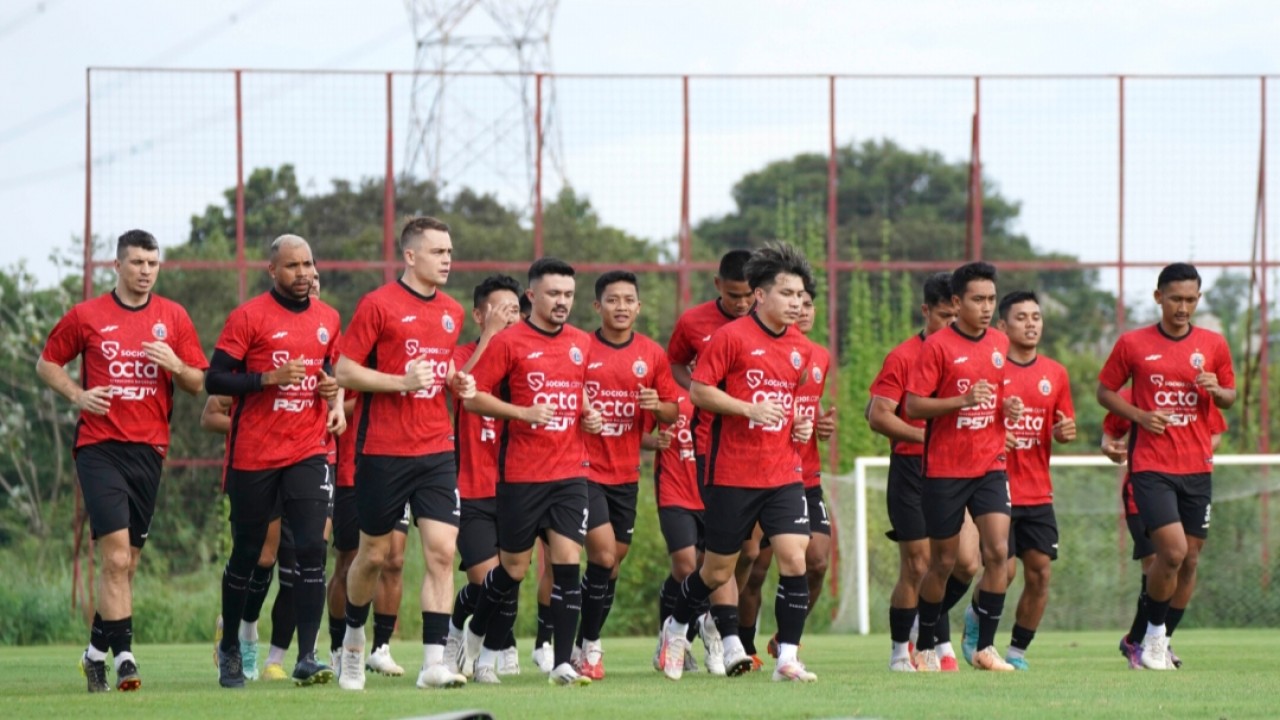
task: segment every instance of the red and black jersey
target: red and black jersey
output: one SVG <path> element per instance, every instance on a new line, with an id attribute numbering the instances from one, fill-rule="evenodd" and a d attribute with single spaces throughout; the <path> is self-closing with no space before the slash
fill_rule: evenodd
<path id="1" fill-rule="evenodd" d="M 454 415 L 458 470 L 457 478 L 459 494 L 462 499 L 484 499 L 496 496 L 498 440 L 504 421 L 468 412 L 460 399 L 454 398 Z M 478 340 L 457 347 L 454 356 L 455 368 L 463 368 L 477 350 Z"/>
<path id="2" fill-rule="evenodd" d="M 710 342 L 715 332 L 727 324 L 740 318 L 725 311 L 718 298 L 690 308 L 679 317 L 668 344 L 668 358 L 671 365 L 695 366 L 698 358 Z M 697 453 L 702 455 L 707 452 L 712 414 L 697 409 L 693 423 Z"/>
<path id="3" fill-rule="evenodd" d="M 898 345 L 885 357 L 880 371 L 870 387 L 870 395 L 872 399 L 879 397 L 895 403 L 897 416 L 911 426 L 923 429 L 927 426 L 925 420 L 907 418 L 905 410 L 908 379 L 913 372 L 925 342 L 925 334 L 921 332 Z M 921 456 L 924 451 L 924 444 L 902 441 L 891 441 L 891 453 L 904 456 Z"/>
<path id="4" fill-rule="evenodd" d="M 710 426 L 705 483 L 732 487 L 767 488 L 783 486 L 800 480 L 800 460 L 791 439 L 797 392 L 808 368 L 812 345 L 793 325 L 775 334 L 764 326 L 756 315 L 752 314 L 731 323 L 717 331 L 699 359 L 692 380 L 722 390 L 733 397 L 751 403 L 772 400 L 786 409 L 784 420 L 772 425 L 759 425 L 746 417 L 713 415 Z"/>
<path id="5" fill-rule="evenodd" d="M 602 432 L 598 435 L 586 435 L 584 439 L 590 463 L 589 479 L 596 483 L 612 485 L 638 483 L 640 471 L 640 442 L 646 428 L 643 415 L 650 414 L 637 408 L 640 387 L 656 389 L 661 400 L 670 402 L 687 393 L 674 382 L 666 355 L 659 345 L 645 336 L 635 333 L 624 343 L 616 345 L 604 340 L 598 330 L 593 334 L 585 385 L 587 399 L 602 416 Z"/>
<path id="6" fill-rule="evenodd" d="M 567 324 L 554 333 L 544 332 L 526 320 L 501 331 L 491 341 L 483 356 L 473 369 L 478 392 L 485 392 L 521 408 L 543 403 L 554 405 L 557 413 L 549 424 L 535 426 L 517 421 L 506 422 L 499 435 L 498 474 L 499 482 L 539 483 L 587 476 L 589 464 L 579 422 L 582 408 L 591 335 Z"/>
<path id="7" fill-rule="evenodd" d="M 674 434 L 671 444 L 666 448 L 658 451 L 655 463 L 655 495 L 658 508 L 674 507 L 700 511 L 704 508 L 697 481 L 696 464 L 692 427 L 692 419 L 696 410 L 687 396 L 680 396 L 678 403 L 678 417 L 676 422 L 661 428 Z"/>
<path id="8" fill-rule="evenodd" d="M 991 401 L 933 418 L 927 422 L 923 470 L 924 477 L 932 478 L 965 479 L 980 477 L 989 472 L 1005 469 L 1005 434 L 1001 404 L 1006 396 L 1003 381 L 1009 342 L 1006 334 L 994 328 L 987 328 L 978 338 L 965 335 L 954 324 L 926 338 L 912 376 L 908 380 L 907 392 L 921 397 L 946 398 L 964 395 L 980 380 L 984 380 L 995 389 Z"/>
<path id="9" fill-rule="evenodd" d="M 1200 372 L 1214 372 L 1222 388 L 1234 388 L 1234 373 L 1229 350 L 1222 335 L 1196 327 L 1180 338 L 1169 337 L 1158 324 L 1126 333 L 1119 338 L 1099 375 L 1100 384 L 1116 391 L 1132 380 L 1133 405 L 1142 411 L 1164 411 L 1170 415 L 1163 435 L 1153 435 L 1135 424 L 1131 429 L 1129 461 L 1131 472 L 1151 471 L 1177 475 L 1208 473 L 1212 470 L 1212 428 L 1210 422 L 1213 399 L 1195 383 Z"/>
<path id="10" fill-rule="evenodd" d="M 809 362 L 806 382 L 799 387 L 796 393 L 797 414 L 801 417 L 808 417 L 816 422 L 820 409 L 820 401 L 825 389 L 830 363 L 830 357 L 826 348 L 811 341 L 811 354 Z M 822 463 L 816 432 L 807 442 L 798 446 L 798 452 L 801 460 L 803 480 L 806 488 L 820 487 Z"/>
<path id="11" fill-rule="evenodd" d="M 82 359 L 81 384 L 86 389 L 104 386 L 111 387 L 110 408 L 105 416 L 82 412 L 78 421 L 75 448 L 107 441 L 149 444 L 162 456 L 166 454 L 170 440 L 170 417 L 173 406 L 174 384 L 171 374 L 148 359 L 141 345 L 145 342 L 165 341 L 186 365 L 204 370 L 208 364 L 194 327 L 185 309 L 171 300 L 152 294 L 142 306 L 133 308 L 120 303 L 114 291 L 74 306 L 51 330 L 41 357 L 46 361 L 63 367 L 78 356 Z"/>
<path id="12" fill-rule="evenodd" d="M 317 393 L 320 372 L 331 359 L 339 336 L 340 320 L 337 310 L 313 297 L 301 308 L 288 308 L 269 291 L 247 301 L 231 312 L 215 347 L 234 360 L 243 362 L 247 373 L 267 373 L 295 358 L 302 358 L 306 368 L 306 377 L 299 383 L 286 386 L 264 386 L 261 391 L 234 398 L 231 413 L 232 424 L 228 460 L 230 467 L 241 470 L 263 470 L 289 466 L 311 457 L 327 454 L 328 434 L 326 427 L 328 404 Z"/>
<path id="13" fill-rule="evenodd" d="M 1007 471 L 1012 506 L 1028 506 L 1052 503 L 1053 493 L 1049 464 L 1057 413 L 1062 412 L 1068 419 L 1075 416 L 1068 375 L 1064 367 L 1052 359 L 1039 355 L 1026 366 L 1010 360 L 1005 369 L 1004 394 L 1021 398 L 1024 412 L 1016 423 L 1005 418 L 1004 427 L 1015 436 L 1015 447 L 1007 456 Z"/>
<path id="14" fill-rule="evenodd" d="M 454 450 L 454 439 L 445 396 L 447 373 L 462 329 L 464 313 L 460 304 L 439 289 L 431 296 L 421 295 L 399 280 L 370 292 L 362 298 L 348 327 L 339 349 L 342 355 L 359 364 L 389 375 L 404 375 L 411 360 L 430 364 L 434 378 L 430 385 L 413 392 L 363 393 L 357 412 L 357 450 L 358 454 L 407 457 L 448 452 Z"/>

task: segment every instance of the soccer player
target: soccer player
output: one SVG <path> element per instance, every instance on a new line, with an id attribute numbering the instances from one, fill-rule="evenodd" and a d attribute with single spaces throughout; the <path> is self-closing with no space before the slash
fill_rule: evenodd
<path id="1" fill-rule="evenodd" d="M 118 278 L 112 292 L 76 305 L 56 323 L 35 366 L 40 380 L 80 409 L 73 457 L 92 532 L 101 553 L 102 571 L 90 642 L 79 662 L 90 692 L 108 691 L 106 653 L 113 652 L 118 691 L 132 691 L 142 687 L 137 664 L 132 652 L 132 583 L 152 518 L 170 437 L 169 422 L 175 386 L 193 395 L 199 391 L 207 364 L 196 332 L 184 307 L 153 293 L 160 265 L 158 242 L 150 233 L 134 229 L 118 237 L 114 267 Z M 78 357 L 81 361 L 80 381 L 73 380 L 64 367 Z"/>
<path id="2" fill-rule="evenodd" d="M 586 478 L 587 458 L 582 433 L 600 433 L 602 417 L 588 404 L 584 389 L 591 337 L 568 323 L 575 292 L 574 268 L 557 258 L 543 257 L 529 268 L 527 293 L 533 303 L 530 318 L 496 335 L 475 367 L 476 394 L 463 402 L 468 412 L 504 420 L 498 444 L 498 483 L 496 492 L 499 562 L 485 578 L 484 589 L 468 627 L 464 649 L 466 659 L 475 658 L 475 682 L 494 683 L 498 679 L 492 669 L 514 623 L 519 585 L 527 573 L 535 541 L 542 532 L 546 536 L 555 584 L 550 599 L 554 629 L 554 665 L 548 681 L 558 685 L 584 685 L 592 682 L 572 668 L 570 658 L 581 602 L 579 562 L 588 522 Z"/>
<path id="3" fill-rule="evenodd" d="M 467 574 L 467 584 L 458 592 L 454 602 L 445 655 L 446 666 L 465 675 L 470 675 L 474 670 L 464 662 L 465 621 L 474 611 L 483 589 L 484 578 L 498 563 L 498 519 L 496 506 L 498 439 L 503 424 L 497 419 L 466 412 L 461 398 L 453 397 L 458 465 L 458 485 L 461 502 L 461 510 L 458 546 L 461 559 L 460 568 Z M 468 372 L 483 356 L 494 336 L 519 321 L 520 284 L 515 279 L 505 275 L 491 275 L 474 288 L 472 318 L 481 331 L 478 339 L 457 348 L 454 355 L 454 364 Z M 495 671 L 497 675 L 518 674 L 520 670 L 514 635 L 510 633 Z"/>
<path id="4" fill-rule="evenodd" d="M 325 529 L 333 485 L 327 461 L 328 435 L 346 430 L 337 383 L 329 376 L 340 324 L 338 312 L 310 294 L 316 267 L 307 241 L 297 235 L 282 235 L 271 243 L 268 268 L 274 287 L 231 312 L 218 339 L 205 383 L 208 393 L 234 397 L 225 477 L 231 509 L 233 545 L 222 579 L 222 614 L 227 627 L 238 627 L 245 608 L 249 579 L 260 556 L 274 509 L 279 506 L 293 533 L 298 575 L 294 593 L 299 656 L 292 675 L 297 685 L 325 683 L 333 679 L 333 670 L 316 660 L 314 650 L 324 604 Z M 220 685 L 243 689 L 245 681 L 237 633 L 226 633 L 217 645 Z"/>
<path id="5" fill-rule="evenodd" d="M 685 391 L 674 383 L 665 351 L 656 343 L 633 329 L 641 308 L 638 281 L 634 273 L 618 270 L 603 273 L 596 281 L 594 309 L 601 319 L 601 327 L 593 333 L 585 389 L 590 406 L 602 415 L 602 433 L 585 437 L 590 465 L 587 485 L 589 510 L 586 542 L 587 564 L 582 583 L 582 606 L 577 645 L 580 649 L 577 671 L 594 681 L 605 676 L 601 632 L 614 598 L 620 566 L 629 551 L 637 509 L 641 443 L 651 416 L 659 422 L 668 423 L 677 419 L 676 401 Z"/>
<path id="6" fill-rule="evenodd" d="M 1067 443 L 1076 439 L 1075 415 L 1066 368 L 1037 351 L 1043 332 L 1043 318 L 1037 296 L 1030 291 L 1016 291 L 1003 296 L 998 307 L 999 327 L 1010 338 L 1004 380 L 1007 393 L 1023 399 L 1024 409 L 1016 423 L 1006 418 L 1005 429 L 1014 436 L 1014 446 L 1006 456 L 1011 508 L 1009 535 L 1008 583 L 1013 583 L 1018 559 L 1023 563 L 1024 588 L 1018 602 L 1012 640 L 1004 660 L 1018 670 L 1030 669 L 1024 657 L 1042 618 L 1048 599 L 1051 562 L 1058 554 L 1058 530 L 1052 502 L 1053 492 L 1049 466 L 1052 442 Z M 979 623 L 966 621 L 965 657 L 971 657 L 978 641 L 971 629 Z M 980 590 L 967 611 L 976 620 Z"/>
<path id="7" fill-rule="evenodd" d="M 913 419 L 927 419 L 921 500 L 930 548 L 930 564 L 919 590 L 917 671 L 941 671 L 935 628 L 946 601 L 947 584 L 955 566 L 966 508 L 978 527 L 984 571 L 979 599 L 979 642 L 972 664 L 980 670 L 1013 671 L 993 647 L 1004 603 L 1010 503 L 1005 464 L 1005 417 L 1016 423 L 1021 413 L 1021 400 L 1005 393 L 1002 384 L 1009 340 L 1000 330 L 989 327 L 996 305 L 995 267 L 980 261 L 959 267 L 950 278 L 952 301 L 958 315 L 954 323 L 926 338 L 907 386 L 906 415 Z"/>
<path id="8" fill-rule="evenodd" d="M 780 653 L 772 678 L 776 681 L 812 682 L 817 678 L 795 657 L 808 609 L 805 556 L 809 538 L 809 519 L 799 460 L 792 442 L 807 442 L 813 431 L 813 420 L 796 414 L 795 395 L 807 377 L 811 344 L 793 326 L 800 315 L 805 286 L 812 286 L 812 274 L 806 259 L 789 245 L 781 244 L 754 251 L 744 270 L 756 302 L 756 312 L 720 328 L 698 358 L 689 393 L 696 406 L 713 413 L 705 468 L 706 546 L 702 567 L 683 582 L 673 613 L 664 627 L 662 655 L 665 675 L 676 681 L 682 676 L 686 636 L 695 608 L 709 600 L 714 589 L 733 583 L 741 547 L 758 521 L 769 538 L 779 565 L 779 599 L 775 607 Z M 725 666 L 751 662 L 734 632 L 724 635 Z"/>
<path id="9" fill-rule="evenodd" d="M 951 300 L 950 273 L 942 272 L 930 276 L 923 285 L 923 303 L 920 308 L 924 323 L 922 331 L 896 346 L 884 359 L 881 370 L 870 387 L 870 398 L 865 415 L 872 430 L 892 440 L 886 499 L 891 530 L 885 534 L 898 545 L 900 562 L 898 580 L 891 595 L 889 614 L 892 646 L 889 670 L 914 672 L 915 666 L 910 650 L 912 628 L 916 621 L 919 589 L 930 562 L 929 543 L 922 504 L 922 464 L 926 422 L 905 417 L 906 386 L 927 338 L 954 322 L 956 312 Z M 950 639 L 949 610 L 967 594 L 980 562 L 976 528 L 967 515 L 961 529 L 956 564 L 947 581 L 942 610 L 934 631 L 940 670 L 950 672 L 959 670 Z"/>
<path id="10" fill-rule="evenodd" d="M 1210 526 L 1211 479 L 1214 431 L 1211 408 L 1228 409 L 1235 401 L 1234 373 L 1229 348 L 1221 335 L 1190 324 L 1200 297 L 1201 278 L 1194 265 L 1178 262 L 1162 268 L 1153 297 L 1162 310 L 1159 323 L 1123 334 L 1118 340 L 1099 375 L 1097 398 L 1104 408 L 1130 422 L 1129 451 L 1130 478 L 1136 508 L 1157 555 L 1147 575 L 1148 623 L 1142 642 L 1140 660 L 1143 667 L 1157 670 L 1174 669 L 1168 651 L 1167 621 L 1184 567 L 1195 568 Z M 1131 381 L 1133 402 L 1125 401 L 1117 392 Z"/>
<path id="11" fill-rule="evenodd" d="M 360 531 L 359 548 L 347 576 L 346 627 L 338 679 L 342 689 L 359 690 L 365 686 L 365 629 L 379 576 L 389 557 L 393 531 L 408 502 L 418 528 L 426 570 L 421 591 L 423 662 L 416 684 L 421 688 L 450 688 L 465 685 L 466 679 L 443 664 L 453 592 L 453 561 L 460 513 L 452 429 L 444 394 L 445 388 L 465 399 L 475 391 L 470 375 L 455 370 L 452 359 L 465 317 L 461 306 L 443 291 L 451 267 L 452 243 L 448 225 L 434 218 L 418 217 L 406 222 L 399 240 L 405 267 L 400 278 L 362 297 L 343 338 L 336 370 L 340 385 L 361 392 L 356 411 L 356 501 Z"/>

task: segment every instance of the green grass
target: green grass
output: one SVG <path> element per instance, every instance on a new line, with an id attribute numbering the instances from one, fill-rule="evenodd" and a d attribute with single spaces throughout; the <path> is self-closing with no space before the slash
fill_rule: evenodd
<path id="1" fill-rule="evenodd" d="M 1115 646 L 1120 633 L 1044 633 L 1030 649 L 1031 672 L 994 675 L 965 669 L 954 675 L 912 675 L 887 672 L 888 637 L 828 635 L 806 637 L 801 655 L 821 680 L 806 686 L 773 684 L 765 672 L 727 680 L 697 673 L 673 684 L 651 669 L 652 639 L 607 639 L 607 679 L 586 688 L 550 688 L 528 659 L 529 640 L 521 641 L 524 675 L 505 679 L 501 687 L 470 686 L 454 691 L 420 691 L 414 685 L 421 647 L 400 641 L 393 652 L 409 674 L 401 679 L 370 675 L 364 693 L 342 692 L 334 685 L 299 689 L 288 683 L 253 683 L 243 692 L 218 688 L 209 645 L 141 646 L 136 650 L 145 684 L 141 692 L 88 696 L 75 665 L 80 649 L 72 646 L 8 647 L 0 657 L 0 699 L 6 717 L 208 718 L 388 718 L 420 716 L 466 708 L 485 708 L 497 718 L 768 718 L 869 717 L 892 718 L 1119 718 L 1148 717 L 1225 718 L 1276 717 L 1275 650 L 1280 634 L 1277 630 L 1195 630 L 1179 632 L 1175 644 L 1186 665 L 1178 672 L 1129 671 Z"/>

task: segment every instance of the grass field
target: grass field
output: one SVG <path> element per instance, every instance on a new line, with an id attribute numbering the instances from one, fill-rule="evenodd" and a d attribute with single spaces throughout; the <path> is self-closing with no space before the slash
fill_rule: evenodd
<path id="1" fill-rule="evenodd" d="M 393 653 L 408 672 L 406 678 L 369 677 L 365 692 L 342 692 L 334 685 L 298 689 L 290 683 L 252 683 L 244 692 L 219 689 L 207 645 L 138 646 L 137 653 L 145 687 L 139 692 L 88 696 L 75 663 L 81 648 L 67 646 L 6 648 L 0 659 L 0 697 L 6 717 L 154 718 L 271 720 L 290 718 L 407 718 L 467 708 L 484 708 L 496 718 L 770 718 L 1042 718 L 1256 718 L 1280 716 L 1280 694 L 1275 681 L 1279 630 L 1262 630 L 1194 630 L 1179 632 L 1175 645 L 1185 664 L 1180 672 L 1129 671 L 1115 646 L 1120 633 L 1046 633 L 1036 640 L 1029 655 L 1031 672 L 994 675 L 969 670 L 947 675 L 912 675 L 887 672 L 888 637 L 833 635 L 807 637 L 801 654 L 820 682 L 805 686 L 773 684 L 765 672 L 727 680 L 697 673 L 673 684 L 651 669 L 652 639 L 607 639 L 607 679 L 585 688 L 550 687 L 528 659 L 529 640 L 522 641 L 523 675 L 505 679 L 501 687 L 470 686 L 454 691 L 422 691 L 414 687 L 421 646 L 398 643 Z"/>

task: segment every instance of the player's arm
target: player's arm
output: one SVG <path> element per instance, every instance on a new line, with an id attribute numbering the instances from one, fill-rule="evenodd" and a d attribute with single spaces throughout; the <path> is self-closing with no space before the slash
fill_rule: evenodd
<path id="1" fill-rule="evenodd" d="M 176 385 L 181 389 L 189 394 L 194 395 L 200 391 L 204 384 L 204 371 L 186 364 L 166 342 L 162 341 L 142 342 L 142 347 L 148 359 L 170 374 Z"/>
<path id="2" fill-rule="evenodd" d="M 64 367 L 41 357 L 36 364 L 36 371 L 39 378 L 49 387 L 83 411 L 99 415 L 106 414 L 110 406 L 110 387 L 106 386 L 84 389 L 70 377 Z"/>
<path id="3" fill-rule="evenodd" d="M 994 394 L 993 388 L 982 380 L 973 385 L 967 394 L 943 398 L 928 397 L 920 396 L 910 392 L 906 396 L 906 414 L 913 419 L 930 419 L 953 413 L 965 408 L 978 405 L 990 399 Z"/>
<path id="4" fill-rule="evenodd" d="M 463 399 L 463 405 L 466 410 L 471 413 L 498 419 L 524 422 L 533 425 L 547 424 L 555 415 L 555 407 L 549 404 L 541 404 L 530 406 L 518 406 L 504 401 L 487 392 L 476 391 L 473 397 Z"/>
<path id="5" fill-rule="evenodd" d="M 261 391 L 268 386 L 289 385 L 301 382 L 306 377 L 306 369 L 302 358 L 294 358 L 280 366 L 264 373 L 249 373 L 244 359 L 234 357 L 218 347 L 214 352 L 209 369 L 205 376 L 205 389 L 211 395 L 224 395 L 234 397 L 239 397 Z"/>
<path id="6" fill-rule="evenodd" d="M 200 428 L 208 432 L 225 435 L 229 433 L 231 428 L 230 408 L 231 404 L 231 398 L 217 395 L 209 395 L 200 418 Z"/>
<path id="7" fill-rule="evenodd" d="M 1201 372 L 1196 379 L 1196 384 L 1208 393 L 1218 409 L 1229 409 L 1234 403 L 1237 396 L 1236 388 L 1229 388 L 1219 385 L 1217 373 Z"/>
<path id="8" fill-rule="evenodd" d="M 471 356 L 461 369 L 464 373 L 470 373 L 487 348 L 491 339 L 504 329 L 509 326 L 512 314 L 518 318 L 519 310 L 519 303 L 501 305 L 497 307 L 487 306 L 484 316 L 484 325 L 475 350 Z"/>
<path id="9" fill-rule="evenodd" d="M 1144 429 L 1154 434 L 1162 434 L 1169 420 L 1169 413 L 1162 411 L 1143 411 L 1124 399 L 1119 393 L 1100 382 L 1096 391 L 1096 399 L 1102 407 L 1120 418 L 1139 425 Z"/>
<path id="10" fill-rule="evenodd" d="M 1116 437 L 1103 433 L 1100 448 L 1103 454 L 1114 463 L 1123 465 L 1127 460 L 1127 443 L 1123 437 Z"/>
<path id="11" fill-rule="evenodd" d="M 690 399 L 695 406 L 713 413 L 721 415 L 745 417 L 758 424 L 765 425 L 774 425 L 786 419 L 787 413 L 780 403 L 769 400 L 751 403 L 735 398 L 717 387 L 694 381 L 690 388 Z"/>
<path id="12" fill-rule="evenodd" d="M 345 355 L 340 355 L 335 370 L 335 375 L 340 386 L 360 392 L 379 393 L 414 392 L 428 385 L 433 379 L 431 363 L 413 360 L 408 364 L 404 375 L 394 375 L 366 367 Z"/>
<path id="13" fill-rule="evenodd" d="M 874 396 L 869 401 L 866 411 L 866 418 L 871 429 L 875 432 L 894 441 L 922 444 L 925 439 L 925 430 L 911 425 L 897 415 L 898 403 L 887 398 Z"/>
<path id="14" fill-rule="evenodd" d="M 671 370 L 674 381 L 683 388 L 687 390 L 690 389 L 692 381 L 692 373 L 687 365 L 678 363 L 671 363 Z"/>

